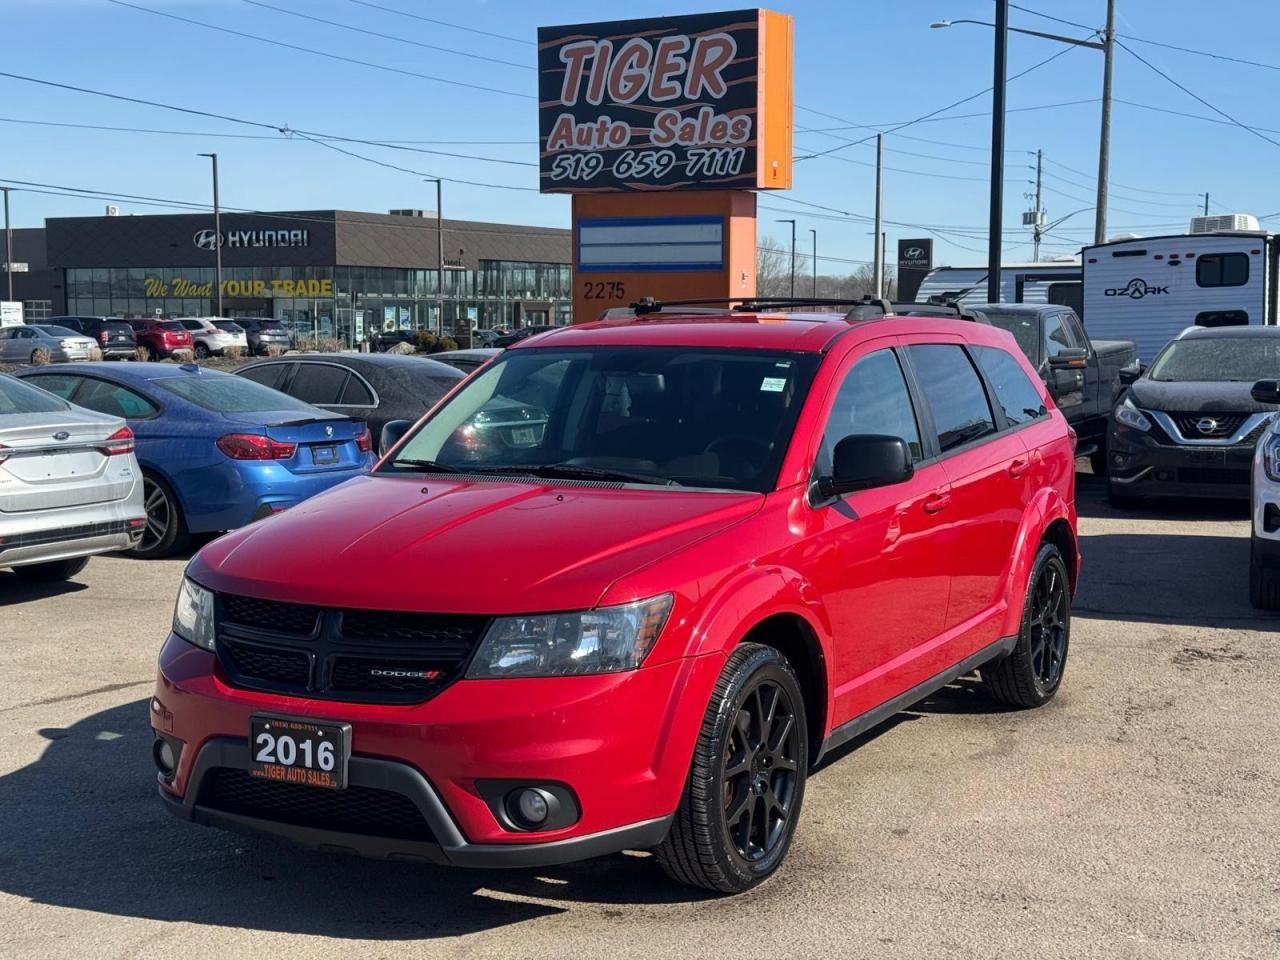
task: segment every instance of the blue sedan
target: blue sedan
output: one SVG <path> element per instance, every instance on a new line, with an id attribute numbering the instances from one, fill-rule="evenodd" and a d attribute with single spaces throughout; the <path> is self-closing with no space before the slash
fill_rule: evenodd
<path id="1" fill-rule="evenodd" d="M 148 558 L 165 556 L 182 548 L 192 533 L 227 531 L 283 509 L 368 470 L 374 460 L 370 435 L 365 422 L 330 413 L 243 378 L 186 364 L 146 363 L 117 364 L 89 363 L 31 368 L 16 375 L 82 407 L 125 418 L 136 435 L 136 454 L 143 471 L 147 526 L 135 555 Z"/>

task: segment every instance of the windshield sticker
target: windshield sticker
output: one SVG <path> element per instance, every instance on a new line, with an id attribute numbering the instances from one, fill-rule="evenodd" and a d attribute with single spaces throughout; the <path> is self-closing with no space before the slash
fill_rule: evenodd
<path id="1" fill-rule="evenodd" d="M 760 389 L 763 392 L 781 392 L 785 389 L 786 383 L 786 378 L 781 378 L 765 377 L 762 381 Z"/>

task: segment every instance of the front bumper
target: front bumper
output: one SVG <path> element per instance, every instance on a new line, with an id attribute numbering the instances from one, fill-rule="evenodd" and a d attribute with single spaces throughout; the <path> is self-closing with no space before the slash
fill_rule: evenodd
<path id="1" fill-rule="evenodd" d="M 1179 497 L 1225 499 L 1245 499 L 1249 498 L 1250 474 L 1256 444 L 1219 445 L 1209 444 L 1192 446 L 1159 443 L 1149 434 L 1115 424 L 1110 435 L 1108 447 L 1108 474 L 1110 483 L 1117 492 L 1138 497 Z"/>
<path id="2" fill-rule="evenodd" d="M 723 658 L 717 655 L 675 660 L 628 673 L 582 677 L 458 681 L 424 703 L 409 706 L 317 700 L 267 694 L 228 686 L 214 656 L 171 635 L 162 651 L 151 721 L 157 732 L 182 743 L 172 782 L 160 779 L 160 791 L 173 813 L 209 825 L 285 836 L 311 846 L 348 849 L 371 856 L 408 856 L 468 866 L 523 866 L 557 863 L 658 844 L 665 834 L 684 787 L 695 740 Z M 350 723 L 353 734 L 349 783 L 393 792 L 412 801 L 431 831 L 428 841 L 328 829 L 287 817 L 258 816 L 253 809 L 221 810 L 200 802 L 207 771 L 220 766 L 242 771 L 248 764 L 247 735 L 251 716 L 259 712 Z M 516 831 L 503 824 L 477 783 L 490 780 L 564 784 L 573 792 L 581 815 L 568 826 L 533 832 Z"/>

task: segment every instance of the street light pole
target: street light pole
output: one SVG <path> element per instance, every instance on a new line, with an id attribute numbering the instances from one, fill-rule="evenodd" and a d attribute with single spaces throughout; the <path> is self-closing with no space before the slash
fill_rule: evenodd
<path id="1" fill-rule="evenodd" d="M 991 169 L 988 266 L 988 302 L 997 303 L 1001 298 L 1002 209 L 1004 169 L 1005 93 L 1009 0 L 997 0 L 993 60 L 993 91 L 991 153 Z"/>
<path id="2" fill-rule="evenodd" d="M 817 297 L 818 287 L 817 279 L 818 275 L 817 262 L 817 230 L 811 227 L 809 230 L 812 236 L 812 296 Z"/>
<path id="3" fill-rule="evenodd" d="M 882 201 L 882 184 L 883 134 L 878 132 L 876 138 L 875 199 L 873 269 L 873 283 L 877 297 L 882 296 L 884 271 Z"/>
<path id="4" fill-rule="evenodd" d="M 5 244 L 5 269 L 7 281 L 7 301 L 13 301 L 13 278 L 12 233 L 10 223 L 9 198 L 10 187 L 0 187 L 3 194 Z"/>
<path id="5" fill-rule="evenodd" d="M 443 336 L 443 277 L 444 273 L 443 254 L 442 203 L 442 180 L 438 178 L 429 178 L 425 182 L 433 182 L 436 187 L 436 215 L 437 237 L 437 290 L 436 301 L 437 311 L 436 320 L 438 333 Z"/>
<path id="6" fill-rule="evenodd" d="M 222 234 L 220 226 L 220 211 L 218 157 L 217 153 L 202 153 L 198 156 L 210 158 L 212 165 L 214 224 L 216 316 L 223 317 L 223 279 L 221 250 L 222 246 Z"/>
<path id="7" fill-rule="evenodd" d="M 997 2 L 997 24 L 969 19 L 935 21 L 930 28 L 944 28 L 959 24 L 972 24 L 997 28 L 997 32 L 1012 32 L 1101 51 L 1104 55 L 1104 69 L 1102 99 L 1102 113 L 1099 148 L 1099 172 L 1095 206 L 1095 243 L 1105 242 L 1110 140 L 1110 124 L 1112 93 L 1112 67 L 1115 38 L 1114 24 L 1115 0 L 1108 0 L 1108 16 L 1106 29 L 1097 33 L 1103 41 L 1086 40 L 1007 25 L 1007 9 L 1003 3 Z"/>
<path id="8" fill-rule="evenodd" d="M 794 299 L 795 295 L 796 263 L 796 220 L 783 218 L 776 221 L 782 223 L 789 223 L 791 228 L 791 239 L 790 254 L 791 258 L 790 275 L 790 297 Z"/>
<path id="9" fill-rule="evenodd" d="M 1107 21 L 1102 40 L 1104 57 L 1104 65 L 1099 152 L 1097 197 L 1095 205 L 1095 244 L 1106 243 L 1111 113 L 1112 93 L 1113 55 L 1115 39 L 1115 0 L 1107 0 Z"/>

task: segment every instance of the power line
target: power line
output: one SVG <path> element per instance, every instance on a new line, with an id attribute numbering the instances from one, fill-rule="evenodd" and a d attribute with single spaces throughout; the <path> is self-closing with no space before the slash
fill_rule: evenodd
<path id="1" fill-rule="evenodd" d="M 0 117 L 2 123 L 117 132 L 227 139 L 280 141 L 282 137 L 263 134 L 241 134 L 222 132 L 177 130 L 153 128 L 145 128 L 39 120 L 24 118 Z M 371 138 L 360 142 L 378 146 L 391 146 L 421 144 L 452 145 L 514 145 L 527 146 L 536 145 L 537 140 L 437 140 L 382 138 Z M 461 155 L 469 159 L 475 159 L 468 155 Z M 326 136 L 318 139 L 331 139 Z"/>
<path id="2" fill-rule="evenodd" d="M 1167 81 L 1188 95 L 1235 125 L 1274 145 L 1280 147 L 1280 142 L 1268 136 L 1259 130 L 1238 120 L 1194 92 L 1165 72 L 1138 54 L 1121 41 L 1117 40 L 1117 45 Z"/>
<path id="3" fill-rule="evenodd" d="M 884 131 L 886 133 L 892 133 L 910 126 L 926 121 L 965 103 L 972 101 L 990 92 L 994 88 L 988 87 L 983 90 L 906 122 Z M 1075 47 L 1067 46 L 1045 59 L 1007 78 L 1006 83 L 1017 79 L 1043 66 L 1072 51 Z M 796 162 L 828 155 L 873 138 L 873 134 L 862 140 L 840 145 L 821 151 L 795 158 Z M 121 0 L 112 0 L 112 2 L 121 2 Z"/>
<path id="4" fill-rule="evenodd" d="M 1100 102 L 1100 98 L 1095 97 L 1018 107 L 1006 108 L 1007 113 L 1031 112 L 1041 110 L 1082 105 Z M 977 111 L 979 112 L 916 119 L 901 125 L 924 123 L 937 123 L 976 118 L 990 118 L 990 111 Z M 819 132 L 823 133 L 856 128 L 865 128 L 870 125 L 853 124 L 845 127 L 810 128 L 810 132 Z M 946 144 L 940 141 L 924 141 L 968 149 L 986 150 L 988 148 L 976 148 L 963 145 Z M 858 140 L 848 140 L 848 146 L 857 145 L 872 140 L 874 136 Z M 903 134 L 896 134 L 896 129 L 883 129 L 885 137 L 892 134 L 907 137 Z M 1006 150 L 1006 153 L 1020 153 L 1026 151 L 1018 150 Z"/>
<path id="5" fill-rule="evenodd" d="M 524 192 L 540 192 L 539 188 L 515 185 L 495 184 L 441 176 L 405 167 L 362 155 L 339 146 L 329 141 L 314 138 L 295 131 L 302 138 L 323 147 L 351 157 L 389 169 L 429 179 L 439 179 L 447 182 Z"/>
<path id="6" fill-rule="evenodd" d="M 1015 3 L 1009 3 L 1010 7 L 1026 13 L 1052 21 L 1081 29 L 1095 31 L 1096 33 L 1096 28 L 1076 22 L 1049 15 Z"/>
<path id="7" fill-rule="evenodd" d="M 1155 195 L 1201 198 L 1202 194 L 1190 191 L 1160 191 L 1117 183 L 1116 181 L 1110 179 L 1110 183 L 1123 189 L 1138 192 L 1149 193 Z M 1096 176 L 1074 168 L 1046 156 L 1044 159 L 1051 164 L 1062 168 L 1077 175 L 1096 182 Z M 1088 189 L 1094 189 L 1091 185 Z"/>
<path id="8" fill-rule="evenodd" d="M 371 30 L 357 26 L 327 19 L 277 6 L 258 0 L 242 0 L 244 3 L 283 14 L 378 38 L 415 46 L 456 56 L 528 70 L 537 70 L 533 65 L 481 55 Z"/>
<path id="9" fill-rule="evenodd" d="M 515 91 L 425 74 L 372 61 L 367 61 L 252 34 L 132 3 L 127 0 L 106 0 L 112 4 L 152 15 L 254 41 L 351 64 L 418 79 L 528 100 L 536 100 L 536 96 Z"/>
<path id="10" fill-rule="evenodd" d="M 534 45 L 534 41 L 503 34 L 491 32 L 468 26 L 416 14 L 364 0 L 349 0 L 349 2 L 401 16 L 483 36 L 510 41 L 523 44 Z"/>
<path id="11" fill-rule="evenodd" d="M 1112 192 L 1111 197 L 1123 203 L 1135 203 L 1169 208 L 1184 209 L 1190 206 L 1197 206 L 1203 199 L 1203 194 L 1199 195 L 1198 199 L 1194 200 L 1188 199 L 1178 203 L 1123 196 Z M 1093 184 L 1078 182 L 1047 169 L 1043 173 L 1075 188 L 1082 189 L 1088 191 L 1096 189 Z"/>

